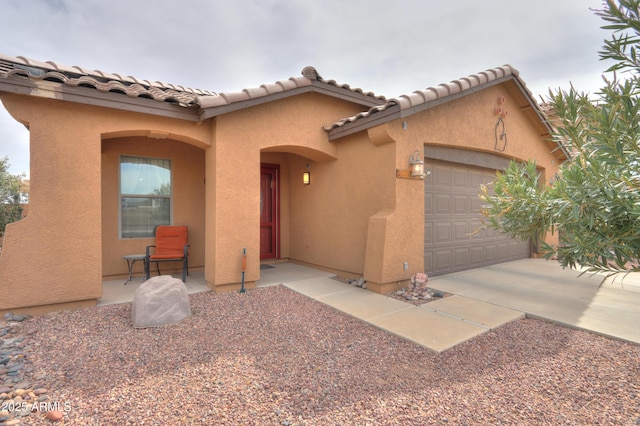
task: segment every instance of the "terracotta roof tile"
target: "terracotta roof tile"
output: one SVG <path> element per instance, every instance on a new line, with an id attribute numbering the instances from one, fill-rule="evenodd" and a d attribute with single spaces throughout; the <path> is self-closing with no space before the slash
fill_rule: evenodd
<path id="1" fill-rule="evenodd" d="M 335 123 L 334 122 L 335 127 L 339 127 L 343 126 L 348 123 L 354 122 L 362 118 L 371 116 L 376 113 L 386 110 L 389 107 L 398 103 L 394 100 L 390 100 L 387 104 L 372 107 L 368 111 L 359 113 L 353 116 L 345 118 Z M 325 127 L 325 130 L 330 130 L 331 128 Z"/>
<path id="2" fill-rule="evenodd" d="M 310 85 L 310 81 L 302 76 L 297 78 L 291 78 L 285 81 L 280 81 L 270 84 L 264 84 L 258 87 L 250 88 L 246 88 L 238 92 L 224 92 L 216 95 L 202 96 L 199 97 L 199 103 L 202 108 L 209 108 L 261 98 L 273 94 L 294 89 L 298 87 L 306 86 Z"/>
<path id="3" fill-rule="evenodd" d="M 192 89 L 156 81 L 142 80 L 132 77 L 124 77 L 118 74 L 106 73 L 98 70 L 92 71 L 76 66 L 69 67 L 52 62 L 40 62 L 20 56 L 12 57 L 0 55 L 0 78 L 8 78 L 14 76 L 20 76 L 35 80 L 42 80 L 55 81 L 71 87 L 91 87 L 101 92 L 111 92 L 122 93 L 132 97 L 150 98 L 157 101 L 174 103 L 184 106 L 196 106 L 198 96 L 212 96 L 216 93 L 196 89 Z"/>
<path id="4" fill-rule="evenodd" d="M 339 84 L 334 80 L 325 81 L 313 67 L 304 67 L 301 77 L 294 77 L 268 84 L 263 84 L 258 87 L 246 88 L 239 92 L 217 93 L 154 81 L 142 80 L 135 77 L 95 70 L 90 70 L 77 66 L 67 66 L 50 61 L 42 62 L 21 56 L 11 57 L 0 54 L 0 78 L 19 76 L 34 80 L 55 81 L 69 87 L 90 87 L 101 92 L 121 93 L 131 97 L 146 98 L 161 102 L 170 102 L 184 107 L 199 106 L 203 108 L 214 108 L 250 100 L 259 100 L 271 95 L 319 83 L 342 90 L 366 101 L 365 105 L 387 102 L 385 98 L 358 88 L 352 89 L 348 84 Z"/>
<path id="5" fill-rule="evenodd" d="M 294 88 L 297 86 L 296 83 L 296 79 L 292 78 L 288 80 L 280 81 L 276 82 L 277 85 L 281 87 L 283 91 L 289 90 Z"/>
<path id="6" fill-rule="evenodd" d="M 224 99 L 225 99 L 227 104 L 232 103 L 239 102 L 245 100 L 250 99 L 248 93 L 244 92 L 231 92 L 221 93 L 219 96 Z M 211 97 L 206 97 L 206 101 L 213 100 L 217 97 L 212 95 Z"/>
<path id="7" fill-rule="evenodd" d="M 268 84 L 264 84 L 259 87 L 266 91 L 270 91 L 272 93 L 278 93 L 284 91 L 284 89 L 283 85 L 278 84 L 266 85 Z"/>
<path id="8" fill-rule="evenodd" d="M 470 89 L 473 86 L 468 78 L 462 78 L 458 80 L 455 80 L 455 83 L 459 85 L 462 91 Z"/>
<path id="9" fill-rule="evenodd" d="M 464 92 L 490 82 L 507 77 L 511 75 L 519 80 L 519 72 L 508 64 L 503 66 L 488 70 L 433 87 L 429 87 L 423 90 L 416 91 L 410 94 L 404 95 L 389 100 L 383 105 L 372 107 L 367 111 L 350 117 L 344 118 L 324 127 L 326 131 L 330 131 L 356 121 L 370 117 L 395 105 L 399 105 L 401 110 L 404 110 L 432 102 L 445 99 L 452 95 Z M 526 89 L 526 85 L 520 80 L 522 86 L 533 100 L 532 94 Z"/>
<path id="10" fill-rule="evenodd" d="M 269 88 L 268 88 L 264 85 L 260 86 L 262 87 L 251 88 L 247 88 L 243 89 L 244 94 L 245 93 L 251 98 L 261 97 L 270 94 Z M 271 87 L 278 87 L 280 86 L 274 85 Z"/>
<path id="11" fill-rule="evenodd" d="M 386 98 L 382 96 L 378 96 L 371 92 L 365 92 L 359 88 L 352 89 L 348 84 L 340 84 L 333 80 L 323 80 L 314 67 L 308 66 L 302 70 L 302 77 L 292 77 L 286 80 L 282 80 L 269 84 L 264 84 L 255 88 L 246 88 L 239 92 L 226 92 L 215 95 L 205 96 L 199 96 L 199 103 L 202 108 L 213 108 L 238 102 L 254 100 L 278 93 L 284 92 L 303 87 L 311 86 L 315 82 L 338 88 L 378 102 L 385 102 Z"/>

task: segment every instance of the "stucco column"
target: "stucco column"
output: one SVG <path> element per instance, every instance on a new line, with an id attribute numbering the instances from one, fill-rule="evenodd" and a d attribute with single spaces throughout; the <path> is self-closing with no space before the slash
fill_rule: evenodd
<path id="1" fill-rule="evenodd" d="M 204 150 L 205 156 L 205 259 L 204 263 L 205 269 L 205 280 L 210 288 L 214 289 L 216 280 L 216 207 L 216 190 L 217 186 L 216 171 L 216 144 L 214 139 L 212 146 Z"/>
<path id="2" fill-rule="evenodd" d="M 367 236 L 364 276 L 368 283 L 368 289 L 382 293 L 398 287 L 398 283 L 409 279 L 411 275 L 424 270 L 424 181 L 419 179 L 410 179 L 396 178 L 394 169 L 388 173 L 389 179 L 394 179 L 394 199 L 383 201 L 383 205 L 394 206 L 382 210 L 370 217 Z M 399 121 L 371 129 L 367 132 L 372 143 L 379 145 L 394 143 L 396 168 L 400 170 L 409 169 L 409 158 L 414 151 L 423 152 L 423 146 L 413 134 L 406 132 Z"/>
<path id="3" fill-rule="evenodd" d="M 238 289 L 242 279 L 242 257 L 243 249 L 247 249 L 247 269 L 245 273 L 245 283 L 250 288 L 259 277 L 260 249 L 259 233 L 260 229 L 259 215 L 260 211 L 260 153 L 258 145 L 237 144 L 239 127 L 232 127 L 221 125 L 220 120 L 217 124 L 215 141 L 212 148 L 208 149 L 206 155 L 207 182 L 206 187 L 207 200 L 206 207 L 206 279 L 210 286 L 219 291 Z"/>

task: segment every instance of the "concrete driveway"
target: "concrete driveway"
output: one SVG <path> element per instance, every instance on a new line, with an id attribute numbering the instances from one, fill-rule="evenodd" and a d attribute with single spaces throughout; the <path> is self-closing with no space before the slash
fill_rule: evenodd
<path id="1" fill-rule="evenodd" d="M 581 276 L 579 271 L 562 269 L 558 262 L 539 259 L 524 259 L 516 261 L 455 273 L 430 278 L 428 286 L 447 292 L 473 299 L 524 312 L 529 317 L 544 319 L 567 326 L 585 330 L 634 343 L 640 344 L 640 273 L 632 273 L 623 278 L 608 279 L 603 283 L 603 275 L 585 274 Z"/>

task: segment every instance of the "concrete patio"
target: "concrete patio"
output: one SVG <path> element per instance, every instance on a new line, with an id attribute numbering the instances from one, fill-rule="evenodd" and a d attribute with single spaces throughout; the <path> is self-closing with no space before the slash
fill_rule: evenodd
<path id="1" fill-rule="evenodd" d="M 333 274 L 291 263 L 280 263 L 272 265 L 266 265 L 261 268 L 261 279 L 255 284 L 259 287 L 274 285 L 295 281 L 333 276 Z M 119 303 L 131 303 L 138 288 L 143 281 L 142 276 L 142 271 L 135 270 L 133 274 L 132 280 L 124 284 L 125 279 L 111 280 L 103 282 L 103 297 L 98 300 L 98 306 Z M 210 291 L 204 278 L 204 271 L 190 271 L 186 281 L 185 285 L 189 294 Z M 180 278 L 177 274 L 173 277 Z"/>

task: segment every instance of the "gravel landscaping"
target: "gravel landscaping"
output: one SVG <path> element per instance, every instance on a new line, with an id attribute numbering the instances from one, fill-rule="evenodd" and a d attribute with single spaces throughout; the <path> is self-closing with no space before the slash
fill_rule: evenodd
<path id="1" fill-rule="evenodd" d="M 497 424 L 566 425 L 600 424 L 640 425 L 640 346 L 626 343 L 532 319 L 515 321 L 439 354 L 378 329 L 279 285 L 244 292 L 201 293 L 190 296 L 193 316 L 177 324 L 157 328 L 135 329 L 131 326 L 129 303 L 51 314 L 30 318 L 15 324 L 6 336 L 19 341 L 25 360 L 22 380 L 41 388 L 41 398 L 59 407 L 64 417 L 54 423 L 38 409 L 23 417 L 6 416 L 8 424 L 52 425 L 163 425 L 172 424 L 217 425 L 414 425 L 423 424 L 476 425 Z M 12 393 L 4 393 L 5 406 Z"/>

